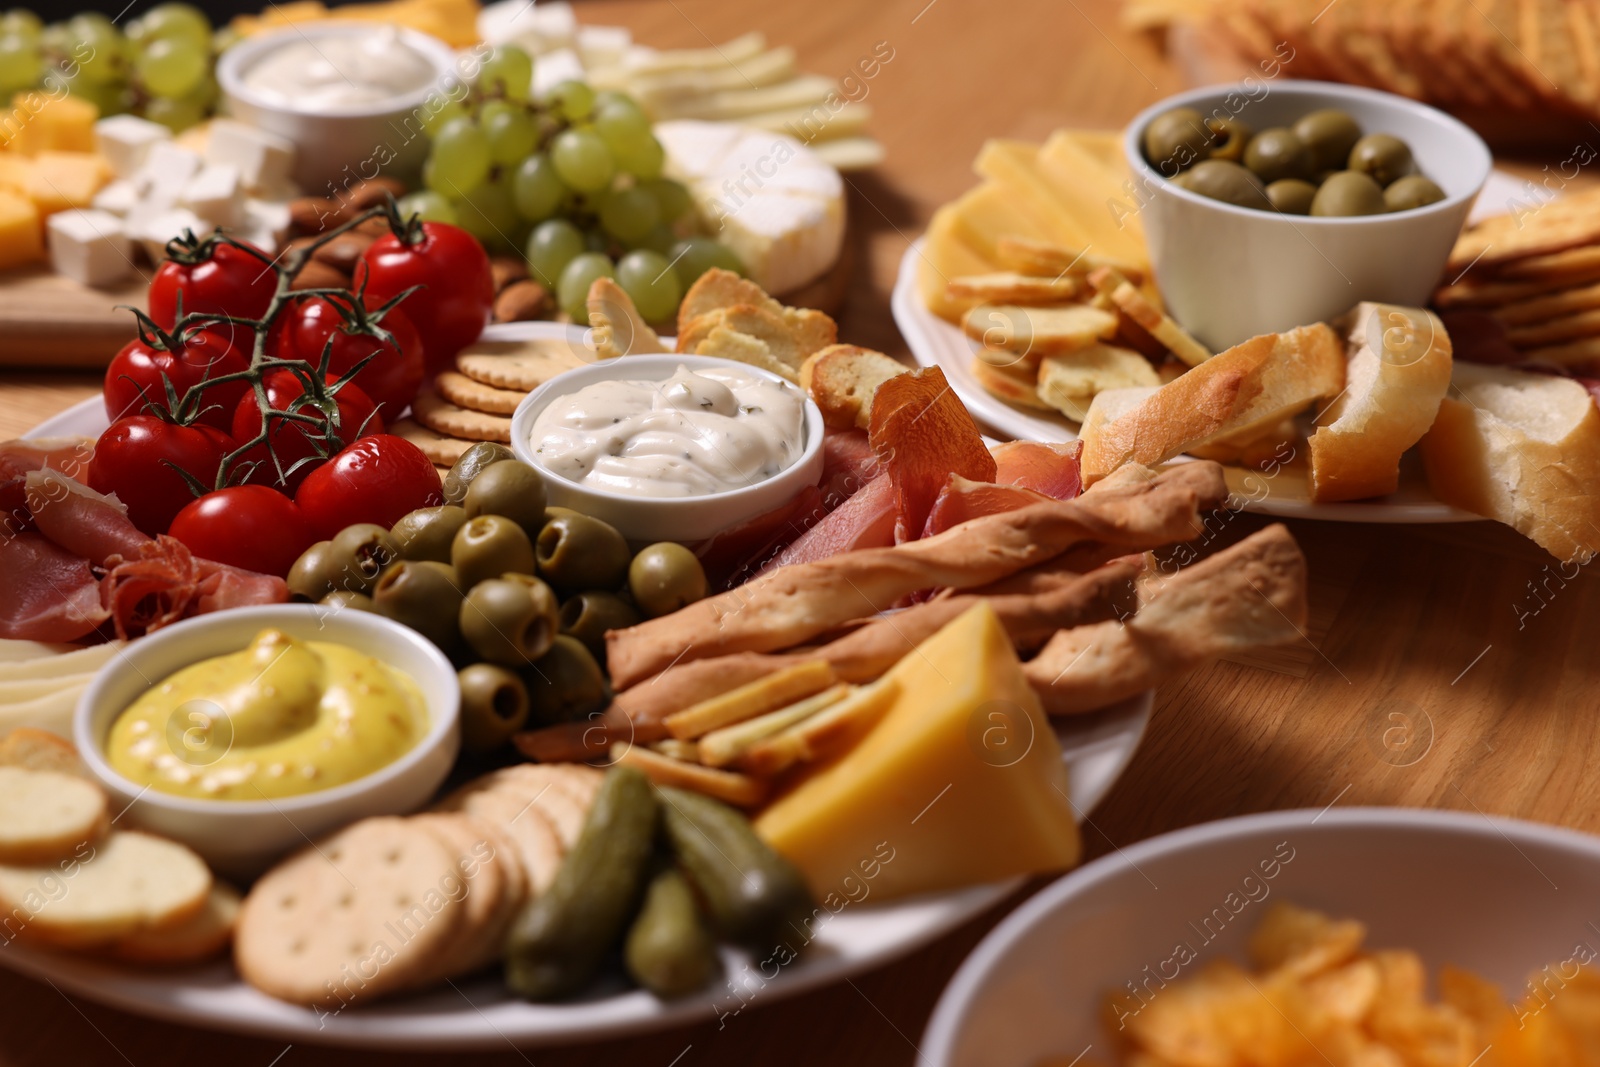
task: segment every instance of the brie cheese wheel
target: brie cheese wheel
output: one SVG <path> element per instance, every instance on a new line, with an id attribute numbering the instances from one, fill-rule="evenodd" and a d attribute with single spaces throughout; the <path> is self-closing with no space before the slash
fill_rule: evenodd
<path id="1" fill-rule="evenodd" d="M 843 180 L 837 172 L 792 136 L 724 123 L 681 120 L 656 124 L 655 133 L 665 152 L 665 174 L 688 187 L 703 229 L 729 247 L 745 265 L 751 279 L 771 294 L 782 295 L 811 283 L 831 269 L 842 249 L 846 217 Z"/>

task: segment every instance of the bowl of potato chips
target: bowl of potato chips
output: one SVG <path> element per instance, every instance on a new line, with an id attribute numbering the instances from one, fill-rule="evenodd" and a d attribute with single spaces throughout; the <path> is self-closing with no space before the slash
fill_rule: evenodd
<path id="1" fill-rule="evenodd" d="M 921 1044 L 922 1061 L 940 1067 L 1023 1065 L 1030 1067 L 1307 1067 L 1499 1067 L 1600 1062 L 1600 837 L 1508 819 L 1441 811 L 1360 809 L 1282 811 L 1203 824 L 1116 851 L 1052 883 L 996 927 L 967 959 L 942 996 Z"/>

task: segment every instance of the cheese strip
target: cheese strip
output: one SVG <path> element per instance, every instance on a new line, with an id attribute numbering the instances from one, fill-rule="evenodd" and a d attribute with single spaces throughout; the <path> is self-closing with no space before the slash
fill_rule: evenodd
<path id="1" fill-rule="evenodd" d="M 820 661 L 812 660 L 793 665 L 774 674 L 692 706 L 667 718 L 666 723 L 669 732 L 678 739 L 692 739 L 717 729 L 755 717 L 817 693 L 836 683 L 837 676 L 829 665 Z"/>

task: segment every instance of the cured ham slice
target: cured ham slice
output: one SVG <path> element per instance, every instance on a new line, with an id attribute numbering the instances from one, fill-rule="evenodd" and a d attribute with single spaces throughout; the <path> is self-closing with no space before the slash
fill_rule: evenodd
<path id="1" fill-rule="evenodd" d="M 922 537 L 932 537 L 971 519 L 1017 509 L 1033 504 L 1050 501 L 1051 497 L 1031 489 L 1019 486 L 971 481 L 953 473 L 939 494 L 924 526 Z"/>
<path id="2" fill-rule="evenodd" d="M 113 497 L 101 494 L 54 469 L 39 469 L 26 474 L 27 502 L 38 530 L 62 548 L 89 561 L 99 563 L 114 555 L 133 558 L 150 539 L 128 519 L 125 507 Z"/>
<path id="3" fill-rule="evenodd" d="M 895 542 L 911 541 L 920 535 L 942 487 L 952 473 L 975 481 L 993 482 L 997 466 L 984 443 L 979 429 L 938 368 L 934 367 L 890 378 L 879 387 L 872 400 L 870 441 L 894 486 L 898 513 L 895 528 Z"/>
<path id="4" fill-rule="evenodd" d="M 22 439 L 0 442 L 0 482 L 22 477 L 29 472 L 48 467 L 75 477 L 84 473 L 93 454 L 93 441 L 88 438 L 50 438 L 46 439 Z"/>
<path id="5" fill-rule="evenodd" d="M 1053 499 L 1064 500 L 1077 496 L 1081 489 L 1080 472 L 1078 459 L 1082 443 L 1050 444 L 1040 442 L 1012 441 L 995 446 L 991 451 L 997 466 L 994 482 L 1033 490 Z"/>
<path id="6" fill-rule="evenodd" d="M 109 615 L 102 605 L 97 585 L 87 561 L 69 552 L 37 533 L 27 532 L 12 535 L 0 550 L 0 588 L 6 591 L 0 602 L 0 638 L 55 642 L 76 641 L 93 632 Z"/>
<path id="7" fill-rule="evenodd" d="M 895 490 L 888 475 L 880 475 L 771 559 L 759 573 L 764 574 L 783 566 L 811 562 L 856 549 L 885 547 L 893 544 L 898 514 Z"/>
<path id="8" fill-rule="evenodd" d="M 100 598 L 111 617 L 118 637 L 123 639 L 151 631 L 194 614 L 254 604 L 279 603 L 288 600 L 285 582 L 275 576 L 256 574 L 206 560 L 195 559 L 184 544 L 164 534 L 142 543 L 133 557 L 111 556 L 107 561 L 107 573 L 100 586 Z"/>

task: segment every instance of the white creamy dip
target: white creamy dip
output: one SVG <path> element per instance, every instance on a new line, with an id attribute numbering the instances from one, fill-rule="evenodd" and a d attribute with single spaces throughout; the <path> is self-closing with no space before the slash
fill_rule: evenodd
<path id="1" fill-rule="evenodd" d="M 772 477 L 799 459 L 804 449 L 804 401 L 797 388 L 736 369 L 691 371 L 681 364 L 669 379 L 651 381 L 625 380 L 600 382 L 553 401 L 536 419 L 529 437 L 532 450 L 546 470 L 589 488 L 652 497 L 694 497 L 742 488 Z"/>
<path id="2" fill-rule="evenodd" d="M 302 110 L 381 103 L 421 89 L 437 74 L 429 59 L 403 41 L 394 26 L 378 26 L 367 32 L 347 34 L 323 34 L 287 41 L 251 65 L 242 76 L 243 83 L 261 95 Z"/>

